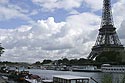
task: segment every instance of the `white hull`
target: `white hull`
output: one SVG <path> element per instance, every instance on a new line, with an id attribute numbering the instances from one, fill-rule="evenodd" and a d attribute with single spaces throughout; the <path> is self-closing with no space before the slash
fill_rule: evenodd
<path id="1" fill-rule="evenodd" d="M 125 66 L 109 66 L 107 67 L 101 67 L 101 71 L 104 72 L 109 72 L 120 73 L 124 73 L 125 71 Z"/>

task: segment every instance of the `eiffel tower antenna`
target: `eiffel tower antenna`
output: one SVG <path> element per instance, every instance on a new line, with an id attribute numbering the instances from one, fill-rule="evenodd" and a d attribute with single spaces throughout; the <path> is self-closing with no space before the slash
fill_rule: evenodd
<path id="1" fill-rule="evenodd" d="M 88 59 L 94 60 L 92 59 L 94 59 L 102 53 L 102 52 L 107 51 L 116 51 L 118 52 L 124 50 L 124 48 L 120 41 L 116 32 L 116 28 L 114 26 L 112 13 L 111 6 L 111 1 L 109 0 L 104 0 L 103 3 L 102 18 L 101 23 L 101 27 L 100 27 L 98 36 L 95 44 L 92 48 L 92 50 L 88 57 Z"/>

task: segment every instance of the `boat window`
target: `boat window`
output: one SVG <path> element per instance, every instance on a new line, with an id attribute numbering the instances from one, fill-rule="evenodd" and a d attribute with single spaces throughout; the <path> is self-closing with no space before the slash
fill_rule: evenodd
<path id="1" fill-rule="evenodd" d="M 77 80 L 77 82 L 75 83 L 89 83 L 89 81 L 87 80 Z"/>

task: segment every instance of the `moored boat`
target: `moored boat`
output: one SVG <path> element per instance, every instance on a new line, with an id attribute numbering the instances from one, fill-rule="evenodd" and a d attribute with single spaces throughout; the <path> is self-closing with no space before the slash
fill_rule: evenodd
<path id="1" fill-rule="evenodd" d="M 102 72 L 106 72 L 119 73 L 124 73 L 125 71 L 125 66 L 123 65 L 112 65 L 108 64 L 104 64 L 101 66 L 101 70 Z"/>
<path id="2" fill-rule="evenodd" d="M 90 77 L 83 77 L 79 76 L 65 75 L 57 75 L 53 76 L 53 83 L 90 83 Z"/>
<path id="3" fill-rule="evenodd" d="M 98 70 L 96 66 L 73 66 L 72 69 L 72 71 L 81 72 L 101 72 L 101 70 L 99 68 Z"/>

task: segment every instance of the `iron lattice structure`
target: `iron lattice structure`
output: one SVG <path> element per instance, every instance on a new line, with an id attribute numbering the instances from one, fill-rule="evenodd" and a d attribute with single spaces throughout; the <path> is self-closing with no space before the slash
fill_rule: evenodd
<path id="1" fill-rule="evenodd" d="M 99 56 L 100 53 L 106 51 L 120 51 L 124 50 L 124 48 L 120 41 L 116 32 L 116 28 L 114 26 L 112 13 L 111 8 L 111 1 L 109 0 L 104 0 L 103 3 L 102 19 L 101 24 L 101 28 L 99 29 L 99 33 L 95 44 L 92 48 L 92 50 L 88 57 L 88 59 L 91 59 L 92 60 L 98 56 Z"/>

